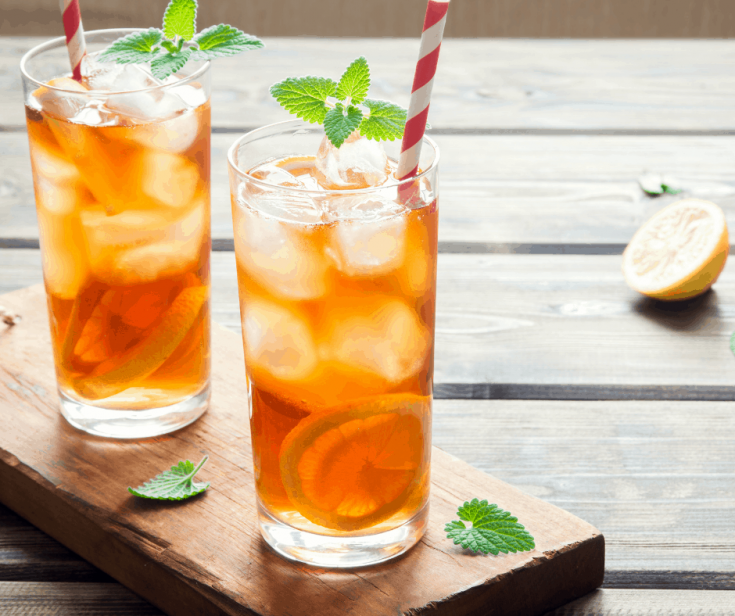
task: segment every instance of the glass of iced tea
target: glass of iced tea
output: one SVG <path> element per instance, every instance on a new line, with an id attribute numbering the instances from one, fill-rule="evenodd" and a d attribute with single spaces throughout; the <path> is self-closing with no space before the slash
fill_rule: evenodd
<path id="1" fill-rule="evenodd" d="M 86 32 L 88 54 L 83 61 L 81 83 L 70 78 L 64 37 L 50 41 L 26 53 L 21 64 L 44 275 L 62 414 L 72 425 L 96 435 L 121 438 L 144 438 L 169 432 L 193 422 L 206 410 L 209 398 L 210 346 L 209 296 L 210 292 L 210 63 L 193 64 L 161 83 L 142 65 L 99 63 L 94 56 L 113 41 L 134 29 Z"/>
<path id="2" fill-rule="evenodd" d="M 324 137 L 323 128 L 296 120 L 268 126 L 243 135 L 228 152 L 236 255 L 260 529 L 266 541 L 284 557 L 328 567 L 355 567 L 376 563 L 398 555 L 417 542 L 425 530 L 428 512 L 438 208 L 437 147 L 425 137 L 419 177 L 400 183 L 393 178 L 400 143 L 379 144 L 353 134 L 338 151 Z"/>

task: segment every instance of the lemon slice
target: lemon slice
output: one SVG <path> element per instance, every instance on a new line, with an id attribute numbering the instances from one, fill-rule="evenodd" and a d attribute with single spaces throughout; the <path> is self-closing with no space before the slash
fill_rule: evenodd
<path id="1" fill-rule="evenodd" d="M 724 212 L 714 203 L 697 199 L 684 199 L 665 207 L 644 224 L 636 233 L 623 254 L 623 275 L 631 288 L 647 296 L 662 300 L 680 300 L 694 297 L 707 291 L 717 279 L 724 267 L 729 251 L 729 238 Z"/>

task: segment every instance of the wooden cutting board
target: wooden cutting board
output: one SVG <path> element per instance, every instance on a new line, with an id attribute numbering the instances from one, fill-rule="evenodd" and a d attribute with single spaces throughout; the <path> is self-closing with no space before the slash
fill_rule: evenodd
<path id="1" fill-rule="evenodd" d="M 241 337 L 220 327 L 213 327 L 213 395 L 211 408 L 198 422 L 171 435 L 137 442 L 112 441 L 84 434 L 69 426 L 59 413 L 43 288 L 39 285 L 0 296 L 0 304 L 22 315 L 22 322 L 12 327 L 0 326 L 0 501 L 168 614 L 289 616 L 468 615 L 534 616 L 555 608 L 596 588 L 602 583 L 604 568 L 604 538 L 595 528 L 563 510 L 525 494 L 434 447 L 430 523 L 424 539 L 407 554 L 391 562 L 360 570 L 336 571 L 296 565 L 277 556 L 261 539 L 257 525 Z M 537 540 L 534 552 L 494 556 L 471 555 L 446 539 L 443 529 L 461 503 L 474 497 L 485 498 L 516 515 Z M 207 493 L 193 500 L 175 503 L 140 500 L 126 492 L 129 485 L 137 486 L 183 458 L 198 461 L 206 452 L 211 458 L 199 477 L 213 484 Z"/>

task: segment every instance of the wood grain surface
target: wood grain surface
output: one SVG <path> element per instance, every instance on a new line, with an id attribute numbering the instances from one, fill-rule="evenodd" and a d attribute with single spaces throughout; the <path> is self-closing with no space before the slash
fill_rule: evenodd
<path id="1" fill-rule="evenodd" d="M 735 327 L 735 268 L 727 266 L 712 291 L 699 298 L 677 304 L 649 301 L 628 288 L 622 277 L 620 256 L 538 255 L 486 255 L 439 254 L 438 266 L 435 378 L 439 398 L 598 399 L 735 400 L 735 363 L 728 342 Z M 234 331 L 241 331 L 234 252 L 215 252 L 212 257 L 213 320 Z M 40 251 L 27 249 L 0 249 L 0 288 L 8 291 L 41 281 Z"/>
<path id="2" fill-rule="evenodd" d="M 248 421 L 244 401 L 247 397 L 241 337 L 217 327 L 213 337 L 212 401 L 209 412 L 193 425 L 167 436 L 131 443 L 91 437 L 70 427 L 59 415 L 43 288 L 37 285 L 1 296 L 3 305 L 24 316 L 23 322 L 0 334 L 0 409 L 6 429 L 0 434 L 0 501 L 169 614 L 174 615 L 201 614 L 328 615 L 404 612 L 460 615 L 499 614 L 535 615 L 580 596 L 601 585 L 604 571 L 604 539 L 594 527 L 564 511 L 513 488 L 436 448 L 432 455 L 431 517 L 425 537 L 404 558 L 363 571 L 334 572 L 288 563 L 265 546 L 257 527 Z M 479 493 L 492 495 L 493 502 L 517 515 L 536 538 L 536 550 L 495 559 L 468 558 L 444 536 L 443 525 L 455 514 L 457 505 Z M 211 457 L 202 478 L 214 484 L 204 497 L 183 504 L 140 501 L 126 492 L 126 486 L 151 476 L 180 459 L 200 458 L 205 452 Z M 533 586 L 534 594 L 521 591 Z"/>
<path id="3" fill-rule="evenodd" d="M 679 197 L 689 196 L 716 201 L 725 211 L 731 228 L 735 230 L 735 136 L 701 137 L 659 136 L 630 136 L 442 135 L 435 137 L 441 149 L 440 173 L 441 177 L 439 238 L 442 250 L 480 252 L 490 243 L 494 250 L 519 252 L 519 244 L 536 245 L 535 251 L 563 251 L 566 244 L 590 252 L 615 244 L 618 254 L 640 225 L 658 210 Z M 38 240 L 38 233 L 27 139 L 25 132 L 0 133 L 0 239 Z M 212 235 L 217 240 L 227 240 L 231 250 L 233 236 L 226 156 L 227 150 L 238 134 L 215 134 L 212 138 Z M 680 195 L 649 198 L 640 188 L 636 179 L 647 170 L 671 175 L 685 192 Z"/>
<path id="4" fill-rule="evenodd" d="M 735 35 L 735 15 L 728 0 L 463 0 L 452 5 L 445 36 L 583 37 L 726 37 Z M 256 0 L 245 2 L 226 0 L 218 2 L 200 2 L 197 18 L 201 27 L 223 22 L 232 24 L 254 34 L 276 36 L 292 35 L 325 36 L 418 36 L 427 3 L 423 0 L 373 0 L 369 3 L 358 0 Z M 85 29 L 120 27 L 159 27 L 167 0 L 129 0 L 123 3 L 111 3 L 106 0 L 84 0 Z M 4 0 L 4 20 L 0 24 L 0 34 L 58 35 L 60 29 L 58 9 L 53 0 Z"/>
<path id="5" fill-rule="evenodd" d="M 444 42 L 433 93 L 429 120 L 435 129 L 566 131 L 636 130 L 641 131 L 728 132 L 735 130 L 733 107 L 735 91 L 735 42 L 712 41 L 536 40 L 449 39 Z M 213 69 L 213 126 L 218 127 L 255 127 L 285 119 L 285 113 L 268 94 L 268 86 L 285 77 L 315 73 L 338 77 L 353 58 L 366 55 L 372 71 L 371 97 L 388 99 L 407 107 L 418 51 L 419 37 L 408 39 L 265 38 L 267 48 L 235 57 L 217 59 Z M 23 126 L 24 116 L 18 64 L 23 53 L 47 38 L 35 37 L 1 37 L 0 42 L 0 81 L 4 90 L 0 102 L 0 117 L 4 126 Z M 63 54 L 59 56 L 60 71 L 67 70 Z"/>

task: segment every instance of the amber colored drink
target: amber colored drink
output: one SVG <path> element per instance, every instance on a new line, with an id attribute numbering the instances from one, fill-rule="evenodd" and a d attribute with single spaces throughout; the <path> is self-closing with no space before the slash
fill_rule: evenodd
<path id="1" fill-rule="evenodd" d="M 395 188 L 372 194 L 289 195 L 266 185 L 270 182 L 289 187 L 318 189 L 326 183 L 311 155 L 273 159 L 247 170 L 247 176 L 261 182 L 243 181 L 233 192 L 232 205 L 246 368 L 250 391 L 250 419 L 257 493 L 263 515 L 305 533 L 338 537 L 368 537 L 402 527 L 424 512 L 428 503 L 438 209 L 435 195 L 429 194 L 428 201 L 414 200 L 410 207 L 401 204 Z M 274 546 L 293 558 L 302 555 Z M 344 566 L 334 560 L 325 564 Z"/>
<path id="2" fill-rule="evenodd" d="M 26 109 L 45 280 L 56 369 L 62 401 L 79 407 L 121 412 L 173 408 L 208 389 L 209 359 L 210 146 L 210 105 L 199 83 L 190 86 L 200 104 L 188 105 L 173 93 L 142 93 L 129 105 L 125 95 L 103 92 L 96 101 L 86 93 L 91 84 L 60 77 L 33 91 Z M 80 425 L 83 429 L 111 436 L 150 436 L 130 426 L 116 433 Z M 146 428 L 160 434 L 174 427 L 174 423 Z M 168 105 L 157 119 L 157 105 Z M 59 93 L 51 88 L 69 89 Z"/>

